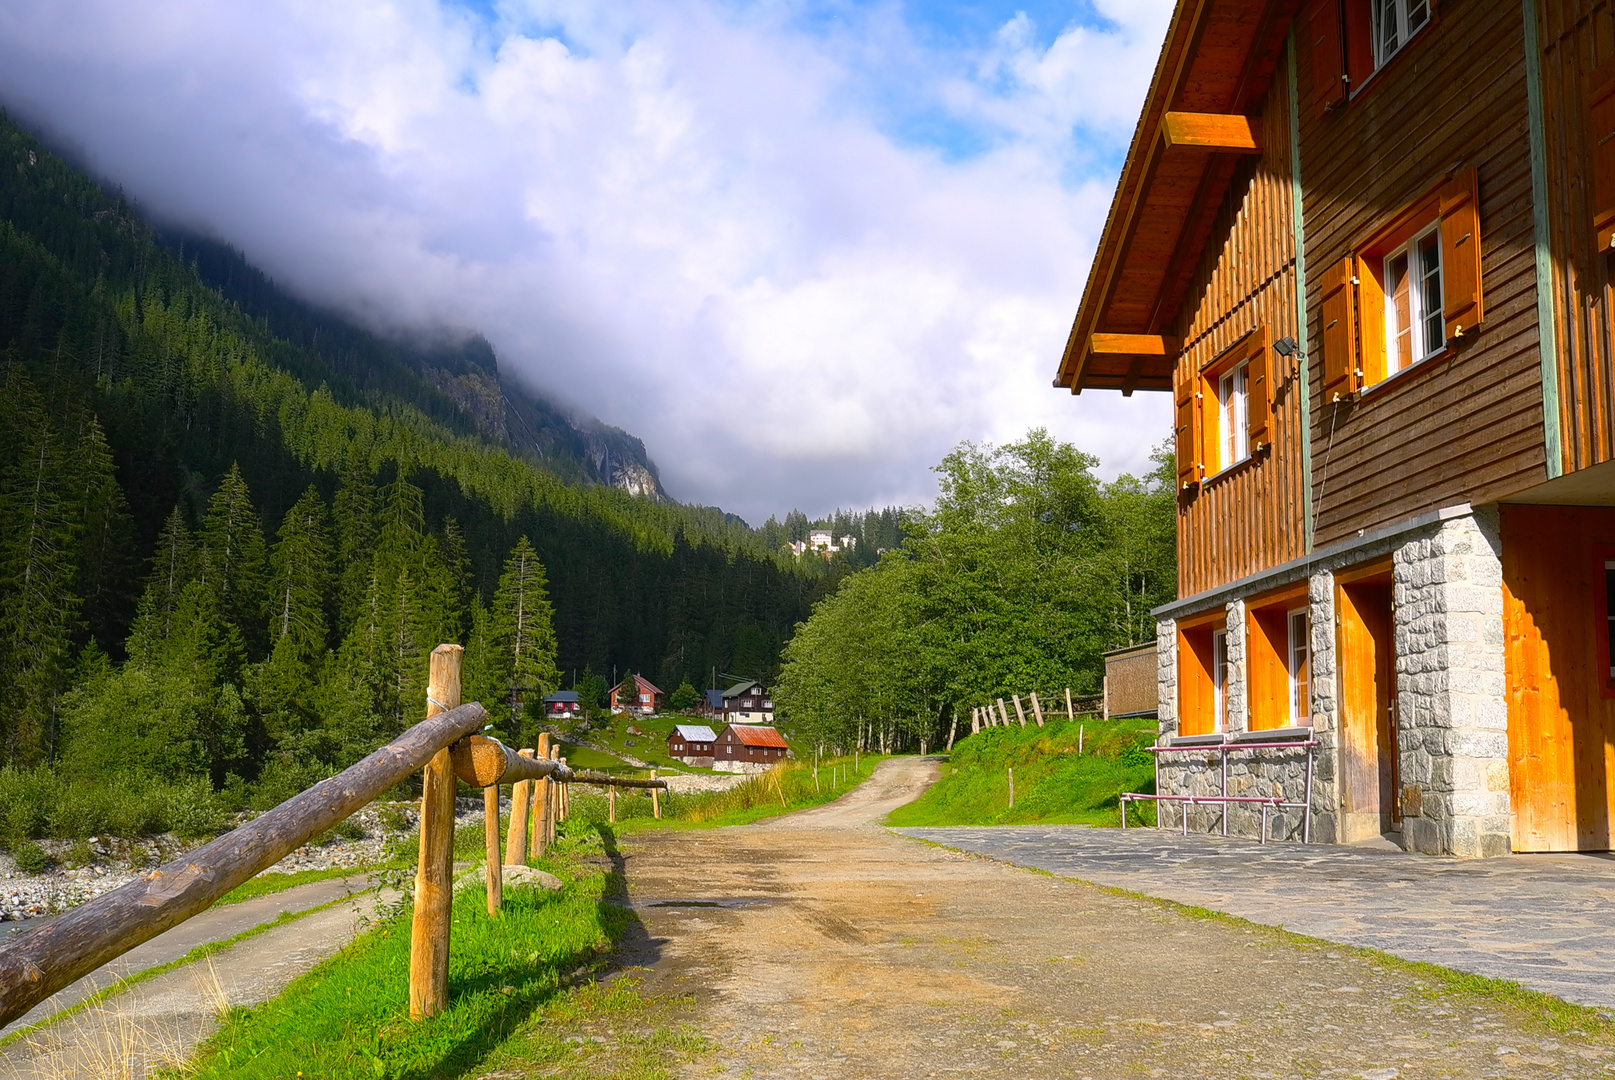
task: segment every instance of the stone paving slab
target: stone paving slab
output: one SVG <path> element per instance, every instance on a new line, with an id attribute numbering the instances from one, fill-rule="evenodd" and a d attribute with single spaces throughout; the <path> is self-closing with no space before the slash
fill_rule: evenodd
<path id="1" fill-rule="evenodd" d="M 1400 957 L 1520 983 L 1576 1003 L 1615 1007 L 1615 856 L 1604 854 L 1517 855 L 1483 860 L 1436 858 L 1388 849 L 1254 842 L 1144 828 L 1128 830 L 1056 826 L 904 828 L 897 833 L 1018 865 L 1205 908 L 1343 944 L 1375 948 Z"/>

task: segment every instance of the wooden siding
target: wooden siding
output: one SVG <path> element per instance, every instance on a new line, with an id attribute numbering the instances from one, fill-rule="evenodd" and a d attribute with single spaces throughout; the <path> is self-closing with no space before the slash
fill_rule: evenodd
<path id="1" fill-rule="evenodd" d="M 1315 543 L 1321 546 L 1443 505 L 1489 502 L 1545 479 L 1523 23 L 1520 5 L 1467 2 L 1440 5 L 1439 15 L 1345 103 L 1325 114 L 1303 106 L 1300 132 L 1304 203 L 1312 387 L 1323 383 L 1320 281 L 1324 268 L 1338 265 L 1381 225 L 1432 189 L 1449 172 L 1478 167 L 1485 322 L 1447 353 L 1392 378 L 1356 400 L 1327 405 L 1314 389 L 1311 421 Z M 1311 40 L 1297 35 L 1302 101 L 1312 98 Z"/>
<path id="2" fill-rule="evenodd" d="M 1296 335 L 1295 268 L 1291 201 L 1291 147 L 1285 71 L 1282 66 L 1272 78 L 1262 112 L 1262 155 L 1240 159 L 1172 332 L 1185 342 L 1177 367 L 1177 383 L 1196 377 L 1203 367 L 1253 329 L 1265 325 L 1270 341 Z M 1269 446 L 1246 462 L 1180 495 L 1178 515 L 1179 595 L 1188 597 L 1302 555 L 1305 541 L 1300 436 L 1300 385 L 1292 364 L 1272 358 L 1273 406 Z"/>
<path id="3" fill-rule="evenodd" d="M 1554 299 L 1557 325 L 1557 357 L 1563 466 L 1566 472 L 1615 459 L 1615 386 L 1612 380 L 1611 304 L 1615 302 L 1612 256 L 1596 248 L 1593 196 L 1593 144 L 1597 138 L 1589 126 L 1589 99 L 1594 71 L 1615 59 L 1615 4 L 1607 0 L 1539 0 L 1543 97 Z"/>
<path id="4" fill-rule="evenodd" d="M 1608 629 L 1598 625 L 1598 599 L 1604 588 L 1602 559 L 1597 549 L 1615 544 L 1615 509 L 1502 506 L 1505 659 L 1508 691 L 1508 750 L 1514 849 L 1521 852 L 1611 849 L 1615 801 L 1615 698 L 1603 698 L 1599 642 Z"/>

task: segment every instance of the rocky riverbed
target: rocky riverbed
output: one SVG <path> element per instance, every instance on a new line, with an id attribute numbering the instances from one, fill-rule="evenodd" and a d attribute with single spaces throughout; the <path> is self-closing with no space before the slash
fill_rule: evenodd
<path id="1" fill-rule="evenodd" d="M 30 919 L 53 914 L 129 883 L 139 874 L 176 858 L 193 846 L 170 833 L 155 837 L 135 839 L 92 837 L 85 841 L 37 841 L 53 864 L 40 874 L 24 874 L 10 854 L 0 854 L 0 922 Z M 294 850 L 264 873 L 282 873 L 376 865 L 406 848 L 419 816 L 415 803 L 381 803 L 366 807 L 315 841 Z M 456 804 L 456 825 L 480 824 L 484 816 L 482 800 L 462 797 Z M 257 815 L 247 813 L 236 820 L 237 828 Z"/>

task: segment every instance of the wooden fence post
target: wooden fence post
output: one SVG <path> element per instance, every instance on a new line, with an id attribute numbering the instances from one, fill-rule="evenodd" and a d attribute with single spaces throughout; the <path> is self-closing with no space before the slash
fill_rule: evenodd
<path id="1" fill-rule="evenodd" d="M 551 780 L 548 784 L 548 806 L 546 816 L 546 845 L 553 845 L 556 840 L 560 806 L 561 784 L 556 780 Z M 552 744 L 550 751 L 550 759 L 560 763 L 560 743 L 558 737 Z"/>
<path id="2" fill-rule="evenodd" d="M 661 820 L 661 812 L 658 789 L 652 788 L 650 791 L 652 801 L 653 815 L 654 819 Z M 651 769 L 649 778 L 653 780 L 657 778 L 657 772 Z"/>
<path id="3" fill-rule="evenodd" d="M 1024 710 L 1018 694 L 1013 694 L 1012 697 L 1020 727 L 1024 728 L 1026 725 L 1026 719 Z"/>
<path id="4" fill-rule="evenodd" d="M 542 857 L 547 849 L 549 838 L 550 798 L 551 781 L 545 777 L 535 781 L 533 812 L 530 819 L 531 836 L 529 851 L 533 857 Z M 546 732 L 539 735 L 536 758 L 547 759 L 552 756 L 552 736 Z"/>
<path id="5" fill-rule="evenodd" d="M 1065 696 L 1067 707 L 1068 720 L 1074 719 L 1074 709 L 1070 689 L 1068 686 L 1065 690 Z"/>
<path id="6" fill-rule="evenodd" d="M 971 716 L 971 730 L 973 735 L 979 733 L 980 729 L 980 711 L 979 707 L 972 707 Z"/>
<path id="7" fill-rule="evenodd" d="M 1108 674 L 1103 677 L 1102 688 L 1102 700 L 1101 719 L 1108 721 L 1109 717 L 1109 699 Z"/>
<path id="8" fill-rule="evenodd" d="M 485 811 L 485 842 L 487 905 L 489 915 L 497 915 L 502 905 L 502 876 L 500 850 L 499 819 L 500 815 L 499 787 L 496 783 L 484 789 Z"/>
<path id="9" fill-rule="evenodd" d="M 1034 717 L 1039 728 L 1043 727 L 1044 723 L 1043 716 L 1038 697 L 1035 691 L 1030 696 Z"/>
<path id="10" fill-rule="evenodd" d="M 1012 766 L 1007 768 L 1008 779 L 1009 808 L 1013 810 L 1014 802 L 1014 795 L 1013 772 Z"/>
<path id="11" fill-rule="evenodd" d="M 522 780 L 512 784 L 512 810 L 507 831 L 506 852 L 506 865 L 522 866 L 527 862 L 527 844 L 530 795 L 533 781 Z M 531 758 L 535 757 L 535 751 L 529 747 L 518 751 L 520 756 Z"/>
<path id="12" fill-rule="evenodd" d="M 950 729 L 946 752 L 951 754 L 951 750 L 954 742 L 959 718 L 955 707 L 951 714 Z"/>
<path id="13" fill-rule="evenodd" d="M 607 784 L 608 798 L 608 823 L 616 823 L 616 786 Z"/>
<path id="14" fill-rule="evenodd" d="M 562 783 L 559 789 L 559 820 L 564 821 L 570 816 L 570 784 Z M 562 765 L 567 766 L 567 758 L 563 756 L 559 759 Z"/>
<path id="15" fill-rule="evenodd" d="M 445 748 L 436 753 L 424 771 L 419 854 L 412 925 L 409 994 L 411 1019 L 417 1020 L 439 1014 L 447 1004 L 452 893 L 452 856 L 454 821 L 455 778 L 449 749 Z M 459 706 L 462 646 L 446 643 L 433 650 L 429 663 L 427 718 Z"/>

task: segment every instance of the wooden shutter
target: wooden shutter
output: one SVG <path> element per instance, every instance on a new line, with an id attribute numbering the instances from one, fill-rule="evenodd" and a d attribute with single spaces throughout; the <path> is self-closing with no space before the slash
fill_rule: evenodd
<path id="1" fill-rule="evenodd" d="M 1359 384 L 1359 366 L 1354 311 L 1354 260 L 1348 257 L 1324 270 L 1320 278 L 1322 331 L 1320 337 L 1323 354 L 1324 403 L 1331 402 L 1355 393 Z"/>
<path id="2" fill-rule="evenodd" d="M 1477 173 L 1472 169 L 1451 179 L 1443 185 L 1440 196 L 1442 278 L 1446 336 L 1449 341 L 1478 326 L 1484 317 L 1481 275 L 1481 241 Z"/>
<path id="3" fill-rule="evenodd" d="M 1307 24 L 1312 47 L 1311 60 L 1313 83 L 1313 103 L 1319 113 L 1344 102 L 1347 95 L 1345 60 L 1343 45 L 1341 0 L 1314 0 Z"/>
<path id="4" fill-rule="evenodd" d="M 1598 250 L 1607 251 L 1615 246 L 1615 59 L 1606 62 L 1594 71 L 1591 81 L 1588 135 L 1591 149 L 1593 180 L 1592 200 L 1593 222 Z"/>
<path id="5" fill-rule="evenodd" d="M 1272 375 L 1274 366 L 1269 333 L 1264 326 L 1253 334 L 1247 358 L 1247 422 L 1249 447 L 1253 455 L 1271 441 L 1271 418 L 1273 398 Z"/>
<path id="6" fill-rule="evenodd" d="M 1176 408 L 1175 437 L 1179 487 L 1180 491 L 1200 481 L 1203 475 L 1203 440 L 1201 432 L 1201 415 L 1198 378 L 1192 375 L 1176 389 Z"/>

